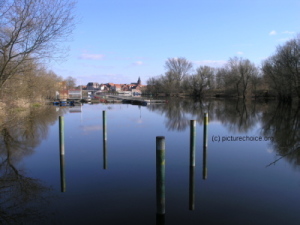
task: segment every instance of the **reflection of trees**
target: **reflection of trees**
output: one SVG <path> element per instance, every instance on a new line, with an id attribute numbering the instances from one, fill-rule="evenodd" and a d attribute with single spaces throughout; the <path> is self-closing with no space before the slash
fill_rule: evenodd
<path id="1" fill-rule="evenodd" d="M 167 119 L 166 126 L 169 130 L 179 130 L 179 131 L 183 130 L 188 126 L 189 122 L 185 115 L 182 101 L 175 101 L 171 100 L 166 104 L 153 104 L 149 105 L 149 109 L 152 111 L 156 111 L 160 114 L 165 115 Z"/>
<path id="2" fill-rule="evenodd" d="M 220 104 L 215 109 L 216 118 L 224 125 L 232 132 L 246 132 L 250 130 L 258 121 L 259 120 L 258 115 L 257 107 L 258 103 L 254 102 L 249 103 L 245 101 L 237 99 L 238 100 L 226 100 Z"/>
<path id="3" fill-rule="evenodd" d="M 174 100 L 170 99 L 167 104 L 159 104 L 149 105 L 149 109 L 165 116 L 167 120 L 166 125 L 169 130 L 177 130 L 181 131 L 186 129 L 189 125 L 189 119 L 195 119 L 201 125 L 203 121 L 203 113 L 208 111 L 209 121 L 218 120 L 231 132 L 249 132 L 260 120 L 262 124 L 262 136 L 266 138 L 270 137 L 274 138 L 271 142 L 275 151 L 278 153 L 278 159 L 270 164 L 274 164 L 280 159 L 284 157 L 291 163 L 294 165 L 300 165 L 300 103 L 287 105 L 273 101 L 269 102 L 248 101 L 229 99 L 225 100 L 201 101 L 196 101 L 184 99 L 182 100 L 176 99 Z"/>
<path id="4" fill-rule="evenodd" d="M 42 210 L 41 203 L 46 203 L 46 195 L 50 190 L 50 188 L 45 187 L 39 180 L 28 177 L 23 170 L 18 168 L 18 163 L 24 156 L 32 154 L 34 150 L 38 145 L 42 139 L 46 138 L 48 130 L 48 126 L 56 121 L 58 116 L 54 107 L 41 107 L 30 111 L 27 115 L 22 114 L 22 113 L 14 117 L 14 120 L 6 120 L 11 122 L 0 126 L 0 221 L 10 224 L 15 224 L 26 219 L 26 221 L 34 220 L 45 214 L 40 211 Z"/>
<path id="5" fill-rule="evenodd" d="M 7 151 L 7 157 L 1 162 L 0 167 L 1 171 L 0 176 L 0 221 L 10 224 L 16 224 L 16 222 L 21 221 L 25 218 L 28 220 L 41 216 L 40 207 L 39 203 L 46 203 L 44 197 L 43 199 L 43 194 L 50 189 L 42 185 L 39 180 L 30 178 L 25 176 L 23 172 L 17 169 L 12 162 L 13 161 L 10 148 Z"/>
<path id="6" fill-rule="evenodd" d="M 258 115 L 259 115 L 257 111 L 259 107 L 256 103 L 249 104 L 244 101 L 238 100 L 226 100 L 220 101 L 198 100 L 198 101 L 183 99 L 185 100 L 172 100 L 168 101 L 168 104 L 162 104 L 150 105 L 149 109 L 153 111 L 157 111 L 161 114 L 166 116 L 167 120 L 166 125 L 169 130 L 185 130 L 189 124 L 189 119 L 191 118 L 197 120 L 198 124 L 202 124 L 203 120 L 203 113 L 208 112 L 210 121 L 215 120 L 221 121 L 224 125 L 228 127 L 230 131 L 237 132 L 246 132 L 252 128 L 258 121 Z M 190 114 L 191 116 L 186 115 Z"/>
<path id="7" fill-rule="evenodd" d="M 173 119 L 169 119 L 166 123 L 166 127 L 167 126 L 169 130 L 179 130 L 177 131 L 185 130 L 185 129 L 188 125 L 189 124 L 183 109 L 184 109 L 183 106 L 182 102 L 178 101 L 171 101 L 165 106 L 169 106 L 165 108 L 165 114 L 167 118 L 171 118 Z"/>
<path id="8" fill-rule="evenodd" d="M 191 117 L 187 114 L 191 114 L 193 119 L 197 120 L 201 124 L 203 120 L 203 113 L 209 111 L 212 102 L 194 101 L 191 99 L 170 99 L 167 104 L 152 104 L 147 107 L 153 111 L 157 111 L 160 115 L 165 115 L 166 119 L 167 119 L 166 126 L 169 130 L 174 130 L 183 131 L 189 126 Z"/>
<path id="9" fill-rule="evenodd" d="M 269 106 L 269 110 L 264 112 L 262 117 L 262 121 L 263 135 L 266 137 L 273 137 L 272 144 L 274 149 L 278 154 L 279 158 L 269 165 L 274 164 L 280 159 L 284 157 L 286 159 L 292 164 L 296 166 L 300 164 L 300 105 L 294 104 L 284 104 L 272 104 Z"/>

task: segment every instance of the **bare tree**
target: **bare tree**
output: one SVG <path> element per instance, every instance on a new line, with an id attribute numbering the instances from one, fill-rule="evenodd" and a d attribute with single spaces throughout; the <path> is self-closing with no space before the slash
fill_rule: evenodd
<path id="1" fill-rule="evenodd" d="M 50 57 L 59 50 L 58 43 L 65 41 L 72 31 L 74 27 L 74 17 L 73 13 L 75 4 L 72 0 L 8 0 L 4 2 L 2 8 L 0 5 L 0 89 L 4 84 L 4 83 L 14 75 L 27 69 L 21 66 L 26 62 L 32 60 L 42 60 Z"/>
<path id="2" fill-rule="evenodd" d="M 290 101 L 294 95 L 300 98 L 300 34 L 298 37 L 287 42 L 282 46 L 278 46 L 275 54 L 263 62 L 263 72 L 269 81 L 272 90 L 276 92 L 278 97 L 282 100 L 286 100 Z"/>
<path id="3" fill-rule="evenodd" d="M 64 80 L 66 81 L 66 85 L 68 90 L 71 89 L 75 88 L 76 84 L 76 79 L 70 76 L 69 76 Z"/>
<path id="4" fill-rule="evenodd" d="M 219 90 L 224 90 L 225 88 L 225 82 L 224 77 L 227 72 L 228 71 L 224 68 L 226 67 L 221 67 L 223 68 L 218 68 L 216 72 L 215 81 L 215 88 Z"/>
<path id="5" fill-rule="evenodd" d="M 168 77 L 169 82 L 172 82 L 172 84 L 170 83 L 176 91 L 179 91 L 181 83 L 181 82 L 185 76 L 186 77 L 189 73 L 193 66 L 191 62 L 190 62 L 186 59 L 182 57 L 178 57 L 180 58 L 170 58 L 166 61 L 165 66 L 166 70 L 167 68 L 166 77 Z"/>
<path id="6" fill-rule="evenodd" d="M 214 81 L 214 76 L 215 72 L 214 68 L 207 66 L 201 66 L 196 69 L 196 74 L 186 77 L 186 78 L 184 81 L 184 85 L 186 90 L 195 96 L 199 96 L 203 95 L 204 90 L 206 90 L 211 89 Z"/>
<path id="7" fill-rule="evenodd" d="M 159 75 L 161 76 L 153 77 L 149 78 L 147 81 L 147 89 L 146 91 L 151 93 L 155 93 L 156 94 L 161 92 L 161 93 L 165 92 L 164 88 L 163 87 L 164 83 L 163 79 L 163 75 Z"/>
<path id="8" fill-rule="evenodd" d="M 233 83 L 231 84 L 235 86 L 234 87 L 238 96 L 242 95 L 242 96 L 245 100 L 250 84 L 252 78 L 257 76 L 258 74 L 258 70 L 254 64 L 252 63 L 247 59 L 245 59 L 234 57 L 235 58 L 230 58 L 228 63 L 227 64 L 227 71 L 225 75 L 226 76 L 225 80 L 226 79 L 225 83 Z"/>

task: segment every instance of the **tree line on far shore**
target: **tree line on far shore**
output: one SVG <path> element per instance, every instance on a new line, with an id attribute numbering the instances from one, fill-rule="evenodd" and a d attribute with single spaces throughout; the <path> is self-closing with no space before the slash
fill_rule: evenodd
<path id="1" fill-rule="evenodd" d="M 184 57 L 176 58 L 169 58 L 165 64 L 166 72 L 162 75 L 148 79 L 146 93 L 157 94 L 175 95 L 186 94 L 197 97 L 209 96 L 222 97 L 239 97 L 245 99 L 251 97 L 275 97 L 282 101 L 290 101 L 295 98 L 300 99 L 300 35 L 282 45 L 277 47 L 275 54 L 263 61 L 261 67 L 257 66 L 248 59 L 235 57 L 229 59 L 227 63 L 222 67 L 216 68 L 208 66 L 200 66 L 193 70 L 193 64 Z"/>

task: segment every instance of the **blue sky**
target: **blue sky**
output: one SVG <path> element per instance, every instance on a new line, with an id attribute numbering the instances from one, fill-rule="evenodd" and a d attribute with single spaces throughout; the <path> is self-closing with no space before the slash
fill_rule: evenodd
<path id="1" fill-rule="evenodd" d="M 136 82 L 139 76 L 144 84 L 151 77 L 157 76 L 165 72 L 164 64 L 168 58 L 179 57 L 184 57 L 194 64 L 194 69 L 201 65 L 206 65 L 216 67 L 224 65 L 229 58 L 237 56 L 248 59 L 259 66 L 262 60 L 272 55 L 275 51 L 277 46 L 283 44 L 300 33 L 300 0 L 183 0 L 78 0 L 76 14 L 79 21 L 72 35 L 72 41 L 68 42 L 69 50 L 67 58 L 61 62 L 52 62 L 51 69 L 62 77 L 72 76 L 77 79 L 77 84 L 85 84 L 89 82 L 108 83 L 127 83 Z"/>

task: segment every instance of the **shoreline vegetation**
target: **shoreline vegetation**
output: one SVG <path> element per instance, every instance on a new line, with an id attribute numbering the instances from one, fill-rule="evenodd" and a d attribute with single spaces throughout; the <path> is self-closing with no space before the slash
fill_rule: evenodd
<path id="1" fill-rule="evenodd" d="M 300 100 L 300 33 L 297 37 L 288 41 L 284 44 L 277 47 L 274 54 L 262 62 L 260 66 L 254 64 L 250 60 L 236 57 L 230 58 L 224 66 L 216 68 L 204 65 L 194 69 L 192 62 L 183 57 L 175 58 L 168 58 L 165 64 L 166 73 L 158 76 L 147 79 L 147 87 L 143 94 L 151 94 L 157 96 L 189 96 L 198 98 L 207 97 L 240 98 L 245 99 L 254 98 L 252 99 L 263 98 L 267 99 L 274 98 L 280 101 L 287 102 L 294 100 Z"/>

